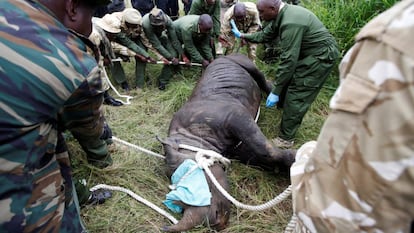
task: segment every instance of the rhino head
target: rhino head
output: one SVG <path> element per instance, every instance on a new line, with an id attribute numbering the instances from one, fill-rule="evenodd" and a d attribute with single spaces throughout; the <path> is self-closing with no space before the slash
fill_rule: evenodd
<path id="1" fill-rule="evenodd" d="M 178 223 L 170 226 L 165 226 L 161 229 L 166 232 L 178 232 L 190 230 L 196 226 L 202 224 L 215 230 L 221 230 L 227 227 L 231 209 L 231 202 L 225 198 L 215 186 L 206 173 L 205 175 L 211 194 L 211 204 L 207 206 L 195 206 L 189 205 L 180 201 L 175 201 L 175 204 L 181 206 L 183 209 L 183 217 Z M 173 143 L 167 138 L 167 140 L 162 142 L 164 147 L 166 162 L 168 168 L 167 175 L 171 176 L 177 167 L 186 159 L 195 159 L 195 153 L 186 153 L 189 151 L 183 151 L 178 149 L 178 145 Z M 222 187 L 229 193 L 229 186 L 226 172 L 224 166 L 219 163 L 215 163 L 209 167 L 212 173 Z"/>

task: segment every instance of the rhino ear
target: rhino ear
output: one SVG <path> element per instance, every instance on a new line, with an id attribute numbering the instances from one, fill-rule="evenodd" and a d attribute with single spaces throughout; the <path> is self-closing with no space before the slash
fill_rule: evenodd
<path id="1" fill-rule="evenodd" d="M 164 146 L 162 147 L 169 146 L 173 149 L 178 150 L 178 144 L 173 140 L 168 137 L 164 139 L 161 139 L 157 134 L 156 139 Z"/>

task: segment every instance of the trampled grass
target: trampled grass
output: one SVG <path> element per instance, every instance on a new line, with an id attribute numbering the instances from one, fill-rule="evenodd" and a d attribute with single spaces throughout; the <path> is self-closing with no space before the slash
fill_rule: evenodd
<path id="1" fill-rule="evenodd" d="M 163 154 L 161 143 L 157 141 L 156 136 L 162 138 L 166 137 L 169 124 L 172 116 L 187 99 L 201 73 L 201 69 L 197 67 L 183 67 L 181 73 L 173 78 L 165 91 L 158 91 L 155 78 L 160 72 L 161 65 L 147 65 L 148 85 L 142 92 L 130 91 L 134 97 L 131 104 L 120 107 L 104 106 L 106 118 L 113 131 L 113 136 L 159 154 Z M 104 169 L 97 169 L 86 164 L 84 157 L 84 153 L 73 140 L 69 140 L 69 149 L 74 159 L 74 172 L 76 177 L 86 179 L 89 187 L 100 184 L 119 186 L 129 189 L 135 193 L 167 211 L 162 202 L 168 192 L 169 178 L 165 174 L 164 160 L 116 143 L 110 149 L 114 162 L 112 166 Z M 113 197 L 101 205 L 82 208 L 82 216 L 90 233 L 99 233 L 160 232 L 162 226 L 171 224 L 168 219 L 125 193 L 114 191 Z M 366 21 L 382 10 L 389 7 L 394 1 L 310 0 L 304 0 L 303 4 L 317 14 L 337 38 L 341 51 L 345 51 L 353 42 L 353 36 Z M 232 195 L 240 202 L 253 205 L 261 204 L 272 199 L 288 187 L 290 181 L 286 174 L 264 171 L 233 161 L 228 172 Z M 283 232 L 292 214 L 291 197 L 266 211 L 255 212 L 241 209 L 233 206 L 229 226 L 221 232 L 227 233 L 246 232 L 276 233 Z M 305 142 L 316 139 L 329 111 L 328 103 L 338 83 L 337 72 L 333 72 L 305 117 L 296 137 L 295 145 L 296 149 Z M 277 136 L 281 114 L 281 110 L 265 108 L 265 98 L 261 105 L 261 114 L 257 124 L 269 139 Z M 258 61 L 257 65 L 271 81 L 274 77 L 275 67 Z M 134 61 L 123 64 L 131 86 L 134 87 Z M 196 233 L 215 232 L 207 227 L 199 226 L 188 232 Z M 182 215 L 172 214 L 175 218 L 180 219 Z M 113 83 L 120 90 L 119 86 Z"/>

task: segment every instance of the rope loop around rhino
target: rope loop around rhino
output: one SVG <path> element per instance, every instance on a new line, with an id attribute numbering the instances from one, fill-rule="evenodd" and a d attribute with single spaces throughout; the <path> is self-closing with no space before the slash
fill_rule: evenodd
<path id="1" fill-rule="evenodd" d="M 222 187 L 214 176 L 209 168 L 214 162 L 218 161 L 227 166 L 230 164 L 230 160 L 229 160 L 213 150 L 207 150 L 192 146 L 183 144 L 178 147 L 196 152 L 196 160 L 199 166 L 203 169 L 220 192 L 224 196 L 237 207 L 253 211 L 261 211 L 270 208 L 284 200 L 292 193 L 292 186 L 290 185 L 280 194 L 273 199 L 263 204 L 254 206 L 241 203 L 234 198 Z M 158 212 L 175 224 L 178 222 L 174 217 L 165 211 L 134 193 L 128 189 L 116 186 L 111 186 L 104 184 L 99 184 L 89 189 L 92 191 L 100 189 L 106 189 L 114 191 L 121 191 L 127 194 Z M 139 151 L 164 159 L 165 157 L 161 155 L 114 137 L 113 136 L 114 141 L 132 148 Z M 294 232 L 297 220 L 297 217 L 294 212 L 290 221 L 286 227 L 284 233 L 289 233 Z"/>
<path id="2" fill-rule="evenodd" d="M 200 167 L 204 169 L 204 170 L 218 190 L 220 191 L 220 193 L 237 207 L 253 211 L 261 211 L 270 208 L 284 200 L 291 194 L 291 185 L 287 188 L 280 194 L 273 199 L 263 204 L 259 205 L 250 205 L 244 204 L 238 201 L 229 194 L 220 184 L 214 176 L 209 168 L 215 161 L 226 162 L 223 164 L 229 163 L 229 160 L 218 153 L 214 151 L 208 150 L 203 149 L 187 145 L 181 144 L 180 143 L 179 147 L 185 149 L 191 150 L 197 153 L 196 156 L 196 160 Z"/>

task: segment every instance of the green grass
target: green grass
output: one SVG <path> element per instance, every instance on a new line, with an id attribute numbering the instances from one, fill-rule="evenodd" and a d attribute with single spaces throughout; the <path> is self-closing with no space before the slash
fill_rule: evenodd
<path id="1" fill-rule="evenodd" d="M 201 69 L 197 67 L 183 67 L 181 73 L 173 78 L 165 91 L 158 91 L 156 84 L 156 77 L 160 71 L 161 65 L 148 65 L 147 70 L 150 85 L 141 92 L 130 91 L 134 98 L 130 105 L 119 107 L 104 106 L 105 115 L 116 137 L 157 153 L 163 154 L 162 145 L 157 141 L 156 135 L 165 139 L 171 117 L 187 99 L 201 73 Z M 165 174 L 164 160 L 115 143 L 110 148 L 114 162 L 112 166 L 101 170 L 90 166 L 85 162 L 84 153 L 73 139 L 69 139 L 69 149 L 74 159 L 74 172 L 76 177 L 85 178 L 89 187 L 102 183 L 127 188 L 165 210 L 162 202 L 168 192 L 169 178 Z M 170 224 L 168 219 L 122 192 L 114 192 L 112 198 L 102 205 L 82 208 L 82 216 L 90 233 L 160 232 L 161 226 Z M 310 0 L 303 0 L 303 5 L 315 12 L 336 37 L 342 52 L 346 51 L 353 43 L 353 37 L 364 24 L 376 14 L 391 5 L 396 1 Z M 259 169 L 246 166 L 233 160 L 228 173 L 231 189 L 230 193 L 240 202 L 253 205 L 261 204 L 275 197 L 289 185 L 290 181 L 286 175 L 263 171 Z M 290 197 L 276 206 L 265 211 L 256 212 L 240 209 L 233 206 L 229 226 L 221 232 L 227 233 L 246 232 L 259 232 L 266 233 L 283 232 L 292 214 Z M 296 148 L 305 142 L 316 139 L 329 111 L 328 103 L 338 83 L 337 72 L 333 72 L 305 117 L 296 137 Z M 281 110 L 265 108 L 265 99 L 261 105 L 261 114 L 257 124 L 269 139 L 277 136 L 281 114 Z M 276 68 L 257 60 L 257 65 L 269 79 L 273 79 Z M 131 86 L 135 83 L 132 79 L 134 75 L 134 62 L 123 64 Z M 188 232 L 196 233 L 215 232 L 207 227 L 199 226 Z M 178 220 L 182 215 L 174 214 Z M 242 48 L 241 53 L 247 52 Z"/>

